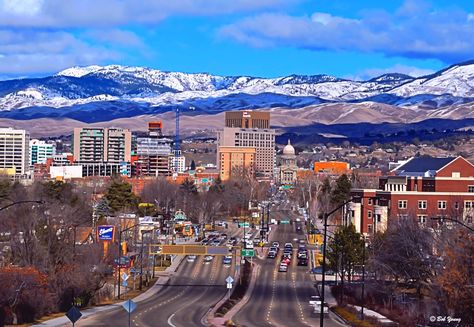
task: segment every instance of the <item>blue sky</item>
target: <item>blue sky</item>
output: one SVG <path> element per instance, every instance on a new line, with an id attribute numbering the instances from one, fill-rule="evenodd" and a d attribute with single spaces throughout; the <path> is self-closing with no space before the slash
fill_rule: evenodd
<path id="1" fill-rule="evenodd" d="M 344 78 L 365 79 L 388 72 L 399 72 L 418 76 L 433 72 L 451 64 L 474 58 L 474 1 L 422 0 L 392 0 L 388 1 L 346 0 L 140 0 L 0 0 L 0 78 L 47 75 L 75 65 L 112 64 L 145 66 L 167 71 L 202 72 L 224 75 L 246 75 L 272 77 L 293 74 L 329 74 Z"/>

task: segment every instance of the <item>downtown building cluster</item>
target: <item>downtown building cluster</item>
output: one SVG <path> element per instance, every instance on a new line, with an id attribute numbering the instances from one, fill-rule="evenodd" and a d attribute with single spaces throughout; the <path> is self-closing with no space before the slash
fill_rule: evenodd
<path id="1" fill-rule="evenodd" d="M 0 173 L 7 175 L 14 179 L 27 181 L 37 178 L 68 179 L 90 177 L 94 176 L 107 177 L 118 175 L 126 177 L 146 177 L 169 176 L 183 172 L 185 168 L 185 157 L 180 153 L 173 150 L 173 140 L 162 136 L 162 122 L 149 122 L 147 134 L 132 134 L 131 130 L 120 128 L 101 128 L 91 127 L 75 128 L 73 132 L 71 152 L 57 153 L 55 144 L 35 139 L 31 141 L 28 131 L 9 128 L 0 128 Z"/>

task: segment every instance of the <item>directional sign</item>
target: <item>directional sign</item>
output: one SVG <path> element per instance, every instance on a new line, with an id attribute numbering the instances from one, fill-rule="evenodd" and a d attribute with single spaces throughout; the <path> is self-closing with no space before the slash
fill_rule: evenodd
<path id="1" fill-rule="evenodd" d="M 233 284 L 234 279 L 230 276 L 229 275 L 226 279 L 226 282 L 231 284 L 232 282 Z"/>
<path id="2" fill-rule="evenodd" d="M 242 249 L 241 252 L 241 256 L 244 257 L 254 257 L 255 255 L 255 253 L 253 249 Z"/>
<path id="3" fill-rule="evenodd" d="M 227 283 L 227 289 L 232 289 L 232 283 Z"/>
<path id="4" fill-rule="evenodd" d="M 291 222 L 288 220 L 281 220 L 281 224 L 288 224 Z"/>
<path id="5" fill-rule="evenodd" d="M 124 272 L 123 274 L 122 272 L 121 278 L 122 276 L 122 280 L 126 281 L 129 277 L 129 275 Z"/>
<path id="6" fill-rule="evenodd" d="M 137 307 L 136 303 L 129 299 L 130 300 L 128 300 L 122 304 L 123 308 L 129 313 L 132 313 L 136 308 Z"/>
<path id="7" fill-rule="evenodd" d="M 67 311 L 66 316 L 73 324 L 74 325 L 76 321 L 77 321 L 81 318 L 82 314 L 76 306 L 73 306 Z"/>
<path id="8" fill-rule="evenodd" d="M 243 222 L 245 223 L 238 223 L 239 227 L 248 227 L 251 225 L 247 222 Z"/>
<path id="9" fill-rule="evenodd" d="M 122 281 L 122 285 L 123 287 L 127 287 L 128 286 L 128 282 L 126 281 Z"/>

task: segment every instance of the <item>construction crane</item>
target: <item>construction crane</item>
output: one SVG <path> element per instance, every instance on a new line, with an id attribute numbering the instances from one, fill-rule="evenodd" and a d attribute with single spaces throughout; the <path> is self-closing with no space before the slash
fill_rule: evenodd
<path id="1" fill-rule="evenodd" d="M 179 106 L 175 108 L 176 115 L 175 128 L 174 153 L 174 172 L 178 174 L 179 168 L 178 170 L 179 164 L 179 157 L 181 156 L 180 141 L 180 128 L 179 124 L 180 120 L 180 108 Z M 191 106 L 187 108 L 190 110 L 195 110 L 195 107 Z"/>

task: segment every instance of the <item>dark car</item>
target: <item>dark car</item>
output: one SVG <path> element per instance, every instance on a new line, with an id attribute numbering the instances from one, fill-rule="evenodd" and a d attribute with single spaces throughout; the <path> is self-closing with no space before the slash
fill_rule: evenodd
<path id="1" fill-rule="evenodd" d="M 308 265 L 308 261 L 306 257 L 301 257 L 299 258 L 298 259 L 298 266 L 306 266 Z"/>

